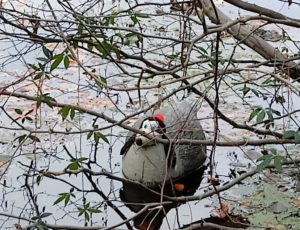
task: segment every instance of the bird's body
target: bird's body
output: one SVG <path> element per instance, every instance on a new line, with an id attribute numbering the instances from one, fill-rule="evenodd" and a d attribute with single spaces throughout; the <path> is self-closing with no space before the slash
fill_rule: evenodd
<path id="1" fill-rule="evenodd" d="M 203 131 L 197 116 L 197 109 L 186 102 L 183 102 L 178 105 L 165 107 L 157 111 L 153 114 L 149 114 L 145 117 L 141 118 L 133 126 L 147 135 L 130 133 L 129 131 L 125 144 L 121 150 L 122 160 L 122 170 L 124 178 L 133 181 L 142 183 L 152 190 L 156 191 L 156 194 L 137 184 L 127 182 L 123 182 L 123 187 L 120 191 L 120 197 L 132 211 L 136 212 L 140 211 L 143 207 L 142 203 L 161 202 L 161 188 L 164 187 L 163 194 L 170 196 L 178 196 L 191 195 L 195 193 L 201 182 L 205 167 L 204 162 L 206 158 L 206 147 L 201 145 L 190 145 L 170 144 L 168 140 L 177 140 L 186 139 L 201 140 L 205 139 Z M 134 224 L 136 228 L 144 230 L 154 230 L 159 229 L 165 215 L 170 209 L 179 205 L 175 203 L 164 206 L 164 210 L 160 209 L 150 209 L 140 214 L 134 218 Z M 157 137 L 167 140 L 165 143 L 161 143 L 154 139 Z"/>
<path id="2" fill-rule="evenodd" d="M 141 147 L 133 144 L 126 154 L 126 156 L 123 160 L 123 165 L 129 164 L 131 162 L 135 164 L 139 165 L 139 167 L 133 167 L 135 166 L 127 167 L 123 167 L 122 171 L 125 178 L 140 182 L 145 184 L 149 186 L 153 185 L 158 184 L 163 181 L 166 170 L 165 161 L 166 163 L 166 156 L 164 153 L 164 148 L 163 144 L 156 144 L 151 146 Z M 152 154 L 156 152 L 158 154 Z"/>
<path id="3" fill-rule="evenodd" d="M 140 182 L 150 187 L 155 186 L 167 179 L 171 178 L 175 180 L 180 179 L 186 176 L 190 173 L 201 167 L 206 158 L 206 147 L 198 145 L 181 145 L 177 144 L 173 145 L 167 145 L 145 137 L 131 133 L 130 133 L 126 140 L 129 146 L 124 145 L 122 155 L 122 169 L 124 177 L 131 180 Z M 147 134 L 154 138 L 155 137 L 160 137 L 169 140 L 179 140 L 184 139 L 203 140 L 205 137 L 200 123 L 197 119 L 196 112 L 196 108 L 192 107 L 189 103 L 183 102 L 175 107 L 165 107 L 155 112 L 155 114 L 163 114 L 165 127 L 156 127 L 165 130 L 165 132 L 157 133 L 149 131 Z M 145 118 L 140 118 L 134 126 L 141 129 Z M 143 138 L 143 141 L 139 146 L 136 142 L 137 138 Z M 171 163 L 168 164 L 167 157 Z"/>

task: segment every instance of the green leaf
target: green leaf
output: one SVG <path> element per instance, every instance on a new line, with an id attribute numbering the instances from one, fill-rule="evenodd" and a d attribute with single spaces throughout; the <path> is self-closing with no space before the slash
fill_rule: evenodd
<path id="1" fill-rule="evenodd" d="M 134 24 L 138 23 L 138 20 L 136 16 L 135 15 L 131 15 L 130 18 Z"/>
<path id="2" fill-rule="evenodd" d="M 100 55 L 104 58 L 107 57 L 107 56 L 109 53 L 111 49 L 111 46 L 107 43 L 105 41 L 100 44 L 102 45 L 97 45 L 96 48 L 102 55 Z"/>
<path id="3" fill-rule="evenodd" d="M 106 78 L 101 76 L 100 79 L 101 77 L 101 82 L 105 84 L 107 84 L 107 82 Z"/>
<path id="4" fill-rule="evenodd" d="M 102 54 L 106 53 L 105 52 L 105 51 L 102 46 L 102 44 L 101 46 L 100 44 L 96 46 L 96 49 Z"/>
<path id="5" fill-rule="evenodd" d="M 251 89 L 252 93 L 256 96 L 259 97 L 259 94 L 257 90 L 253 89 Z"/>
<path id="6" fill-rule="evenodd" d="M 269 150 L 273 155 L 277 155 L 277 150 L 273 148 Z"/>
<path id="7" fill-rule="evenodd" d="M 69 202 L 70 200 L 70 194 L 67 194 L 65 198 L 65 205 L 66 207 Z"/>
<path id="8" fill-rule="evenodd" d="M 279 111 L 272 109 L 271 108 L 272 113 L 278 115 L 276 116 L 280 116 L 281 115 L 280 111 Z"/>
<path id="9" fill-rule="evenodd" d="M 94 135 L 94 139 L 95 143 L 99 143 L 99 137 L 95 131 Z"/>
<path id="10" fill-rule="evenodd" d="M 73 170 L 77 170 L 79 167 L 78 163 L 75 162 L 70 164 L 67 166 L 67 169 Z"/>
<path id="11" fill-rule="evenodd" d="M 137 36 L 138 34 L 134 32 L 129 32 L 131 33 L 127 33 L 125 36 L 125 38 L 128 38 L 133 36 Z"/>
<path id="12" fill-rule="evenodd" d="M 276 83 L 281 82 L 275 78 L 271 77 L 269 78 L 262 83 L 263 84 L 273 84 L 271 85 L 274 87 L 276 86 L 273 86 L 274 85 L 276 85 Z"/>
<path id="13" fill-rule="evenodd" d="M 262 110 L 258 113 L 256 121 L 258 123 L 262 122 L 265 117 L 265 112 L 266 111 Z"/>
<path id="14" fill-rule="evenodd" d="M 45 70 L 45 64 L 39 63 L 38 64 L 40 68 L 44 73 Z"/>
<path id="15" fill-rule="evenodd" d="M 45 212 L 47 213 L 42 213 L 40 217 L 40 218 L 44 218 L 52 215 L 52 213 L 49 213 Z"/>
<path id="16" fill-rule="evenodd" d="M 41 72 L 37 73 L 34 77 L 34 80 L 37 80 L 41 78 L 44 74 L 43 72 Z"/>
<path id="17" fill-rule="evenodd" d="M 71 120 L 73 120 L 75 116 L 75 110 L 72 106 L 70 116 Z"/>
<path id="18" fill-rule="evenodd" d="M 277 170 L 280 171 L 282 170 L 282 164 L 281 160 L 283 160 L 279 157 L 281 156 L 276 156 L 274 159 L 274 165 Z"/>
<path id="19" fill-rule="evenodd" d="M 280 52 L 288 52 L 290 50 L 286 47 L 282 47 L 282 51 Z"/>
<path id="20" fill-rule="evenodd" d="M 39 216 L 34 216 L 30 219 L 34 220 L 38 220 L 39 218 Z"/>
<path id="21" fill-rule="evenodd" d="M 82 162 L 88 160 L 88 158 L 82 157 L 75 160 L 77 162 Z"/>
<path id="22" fill-rule="evenodd" d="M 136 17 L 145 18 L 150 18 L 150 16 L 146 14 L 144 14 L 136 13 L 136 15 L 135 13 Z"/>
<path id="23" fill-rule="evenodd" d="M 116 55 L 118 60 L 122 59 L 121 58 L 120 50 L 116 47 L 113 47 L 113 51 L 114 51 Z"/>
<path id="24" fill-rule="evenodd" d="M 63 121 L 67 118 L 68 115 L 71 108 L 69 107 L 71 106 L 65 106 L 59 110 L 58 114 L 61 114 Z"/>
<path id="25" fill-rule="evenodd" d="M 300 144 L 300 132 L 299 131 L 294 133 L 296 134 L 294 135 L 295 139 L 295 144 Z"/>
<path id="26" fill-rule="evenodd" d="M 69 58 L 70 57 L 66 56 L 64 58 L 64 65 L 65 69 L 68 69 L 70 62 Z"/>
<path id="27" fill-rule="evenodd" d="M 200 53 L 203 53 L 207 55 L 208 53 L 206 49 L 202 47 L 198 47 L 196 48 L 200 50 Z"/>
<path id="28" fill-rule="evenodd" d="M 106 136 L 99 132 L 95 132 L 94 135 L 94 139 L 96 143 L 99 143 L 99 140 L 100 138 L 107 143 L 109 143 L 108 138 L 107 140 Z"/>
<path id="29" fill-rule="evenodd" d="M 74 192 L 74 188 L 71 188 L 69 193 L 62 193 L 58 195 L 61 195 L 54 203 L 53 205 L 55 205 L 59 203 L 64 200 L 65 201 L 64 204 L 66 207 L 69 202 L 71 197 L 71 196 L 75 198 L 77 197 L 72 193 Z"/>
<path id="30" fill-rule="evenodd" d="M 47 47 L 43 46 L 42 49 L 45 56 L 49 59 L 53 58 L 52 57 L 52 53 Z"/>
<path id="31" fill-rule="evenodd" d="M 97 209 L 94 209 L 90 208 L 89 211 L 89 212 L 94 213 L 100 213 L 103 212 Z"/>
<path id="32" fill-rule="evenodd" d="M 83 209 L 78 207 L 79 212 L 78 216 L 80 216 L 86 211 Z"/>
<path id="33" fill-rule="evenodd" d="M 16 108 L 15 111 L 17 114 L 22 115 L 23 111 L 20 109 Z"/>
<path id="34" fill-rule="evenodd" d="M 20 144 L 24 139 L 25 139 L 27 135 L 23 134 L 25 135 L 22 135 L 16 138 L 15 141 L 17 138 Z"/>
<path id="35" fill-rule="evenodd" d="M 246 95 L 250 90 L 250 88 L 245 86 L 244 87 L 244 88 L 240 90 L 243 92 L 243 96 L 247 96 Z"/>
<path id="36" fill-rule="evenodd" d="M 249 117 L 248 121 L 250 121 L 263 109 L 259 107 L 254 110 L 252 112 Z"/>
<path id="37" fill-rule="evenodd" d="M 33 135 L 29 135 L 29 138 L 32 140 L 36 142 L 40 142 L 39 138 Z"/>
<path id="38" fill-rule="evenodd" d="M 50 60 L 47 58 L 41 57 L 37 57 L 36 60 L 43 62 L 47 62 Z M 38 63 L 39 66 L 41 67 L 42 66 L 46 66 L 40 63 Z"/>
<path id="39" fill-rule="evenodd" d="M 76 49 L 78 48 L 78 41 L 77 40 L 72 42 L 72 46 Z"/>
<path id="40" fill-rule="evenodd" d="M 32 64 L 29 64 L 29 65 L 33 70 L 38 71 L 40 70 L 39 67 L 36 66 Z"/>
<path id="41" fill-rule="evenodd" d="M 270 121 L 274 121 L 274 118 L 272 113 L 269 109 L 268 111 L 266 111 L 268 117 Z"/>
<path id="42" fill-rule="evenodd" d="M 111 44 L 109 44 L 105 39 L 102 43 L 102 44 L 105 49 L 105 53 L 103 53 L 102 57 L 104 58 L 111 52 L 112 48 Z"/>
<path id="43" fill-rule="evenodd" d="M 78 31 L 76 32 L 80 35 L 82 35 L 83 31 L 83 24 L 80 23 L 78 26 Z"/>
<path id="44" fill-rule="evenodd" d="M 50 108 L 53 108 L 53 102 L 56 102 L 56 100 L 50 96 L 49 97 L 49 93 L 45 93 L 47 94 L 44 94 L 37 98 L 37 107 L 40 107 L 41 103 L 43 102 L 47 104 Z"/>
<path id="45" fill-rule="evenodd" d="M 99 76 L 98 79 L 96 79 L 96 83 L 99 88 L 101 89 L 106 86 L 107 82 L 106 78 L 102 77 L 103 76 Z M 98 80 L 100 78 L 101 81 Z"/>
<path id="46" fill-rule="evenodd" d="M 55 69 L 56 69 L 63 59 L 64 55 L 63 53 L 59 54 L 58 54 L 53 57 L 53 58 L 55 61 L 51 64 L 50 71 L 54 70 Z"/>
<path id="47" fill-rule="evenodd" d="M 91 132 L 89 132 L 87 136 L 87 140 L 90 139 L 93 134 L 92 130 Z"/>
<path id="48" fill-rule="evenodd" d="M 66 195 L 67 194 L 63 194 L 52 204 L 55 205 L 59 203 L 65 199 Z"/>
<path id="49" fill-rule="evenodd" d="M 85 218 L 88 222 L 90 220 L 90 216 L 89 216 L 88 212 L 85 212 Z"/>
<path id="50" fill-rule="evenodd" d="M 273 157 L 272 155 L 268 154 L 266 155 L 265 155 L 257 159 L 257 161 L 263 161 L 257 166 L 257 170 L 260 171 L 267 167 L 270 163 Z"/>
<path id="51" fill-rule="evenodd" d="M 46 226 L 43 224 L 39 224 L 36 226 L 38 230 L 47 230 L 48 229 L 47 226 Z"/>
<path id="52" fill-rule="evenodd" d="M 37 225 L 38 229 L 43 230 L 48 230 L 48 228 L 44 222 L 40 219 L 37 221 Z"/>
<path id="53" fill-rule="evenodd" d="M 89 51 L 92 51 L 94 47 L 93 43 L 93 39 L 89 39 L 89 43 L 87 45 Z"/>
<path id="54" fill-rule="evenodd" d="M 285 131 L 283 134 L 283 138 L 285 139 L 289 139 L 294 137 L 296 132 L 293 130 L 287 130 L 289 131 Z"/>

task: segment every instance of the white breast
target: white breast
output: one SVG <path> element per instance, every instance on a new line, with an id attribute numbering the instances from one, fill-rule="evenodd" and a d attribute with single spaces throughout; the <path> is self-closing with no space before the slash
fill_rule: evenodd
<path id="1" fill-rule="evenodd" d="M 166 174 L 166 157 L 164 148 L 164 144 L 157 144 L 149 146 L 140 147 L 133 144 L 126 154 L 122 157 L 122 168 L 124 177 L 128 179 L 141 182 L 148 186 L 154 185 L 162 182 Z"/>

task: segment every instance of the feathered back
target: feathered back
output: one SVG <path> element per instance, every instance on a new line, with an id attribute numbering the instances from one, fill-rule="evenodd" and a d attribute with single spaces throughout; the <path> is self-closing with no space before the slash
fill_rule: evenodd
<path id="1" fill-rule="evenodd" d="M 181 139 L 204 140 L 205 138 L 202 127 L 199 120 L 197 118 L 197 106 L 193 106 L 189 103 L 184 101 L 177 104 L 170 104 L 160 109 L 155 111 L 154 114 L 149 113 L 137 120 L 137 121 L 134 125 L 135 128 L 139 128 L 144 118 L 158 113 L 164 115 L 164 122 L 166 126 L 166 136 L 170 139 L 181 140 Z M 201 166 L 204 162 L 206 158 L 206 146 L 198 145 L 182 145 L 176 144 L 172 146 L 172 151 L 174 151 L 176 160 L 176 165 L 171 173 L 171 177 L 176 179 L 183 177 L 192 172 Z M 134 134 L 131 132 L 129 132 L 126 141 Z"/>

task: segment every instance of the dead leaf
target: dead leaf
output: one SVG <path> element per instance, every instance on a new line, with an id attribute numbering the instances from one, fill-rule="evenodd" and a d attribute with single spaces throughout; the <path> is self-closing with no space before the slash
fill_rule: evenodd
<path id="1" fill-rule="evenodd" d="M 160 98 L 156 103 L 153 110 L 154 111 L 158 110 L 161 106 L 162 102 L 162 98 Z"/>
<path id="2" fill-rule="evenodd" d="M 6 168 L 7 162 L 1 161 L 0 162 L 0 168 Z"/>
<path id="3" fill-rule="evenodd" d="M 221 184 L 219 182 L 219 178 L 212 177 L 214 178 L 210 177 L 212 178 L 208 178 L 208 182 L 212 184 L 212 185 L 216 185 L 214 186 Z"/>
<path id="4" fill-rule="evenodd" d="M 251 202 L 250 201 L 247 201 L 240 203 L 239 206 L 251 206 Z"/>
<path id="5" fill-rule="evenodd" d="M 15 226 L 16 230 L 23 230 L 23 229 L 20 224 L 15 224 Z"/>
<path id="6" fill-rule="evenodd" d="M 69 67 L 70 66 L 74 66 L 72 67 L 77 66 L 78 66 L 78 64 L 76 60 L 70 59 Z"/>
<path id="7" fill-rule="evenodd" d="M 224 218 L 228 215 L 229 209 L 228 205 L 227 205 L 223 203 L 221 203 L 221 208 L 216 210 L 214 210 L 211 212 L 211 216 L 217 218 L 223 219 Z"/>
<path id="8" fill-rule="evenodd" d="M 125 123 L 126 124 L 134 123 L 139 119 L 137 117 L 133 117 L 128 119 L 127 119 Z"/>
<path id="9" fill-rule="evenodd" d="M 223 140 L 229 142 L 234 142 L 234 140 L 229 137 L 228 137 L 224 135 L 220 135 Z"/>
<path id="10" fill-rule="evenodd" d="M 159 14 L 164 14 L 165 13 L 164 10 L 159 8 L 160 9 L 156 9 L 156 13 Z"/>
<path id="11" fill-rule="evenodd" d="M 267 229 L 278 230 L 287 230 L 287 227 L 284 225 L 280 224 L 278 225 L 268 224 L 267 227 Z"/>
<path id="12" fill-rule="evenodd" d="M 81 101 L 79 102 L 79 106 L 93 110 L 95 110 L 101 108 L 114 108 L 115 106 L 112 101 L 107 98 L 96 98 L 91 96 L 87 93 L 81 93 Z M 75 101 L 70 104 L 77 105 L 78 105 L 77 101 Z M 76 97 L 73 99 L 77 99 Z"/>
<path id="13" fill-rule="evenodd" d="M 300 207 L 300 194 L 298 197 L 294 199 L 294 204 L 296 207 Z"/>

